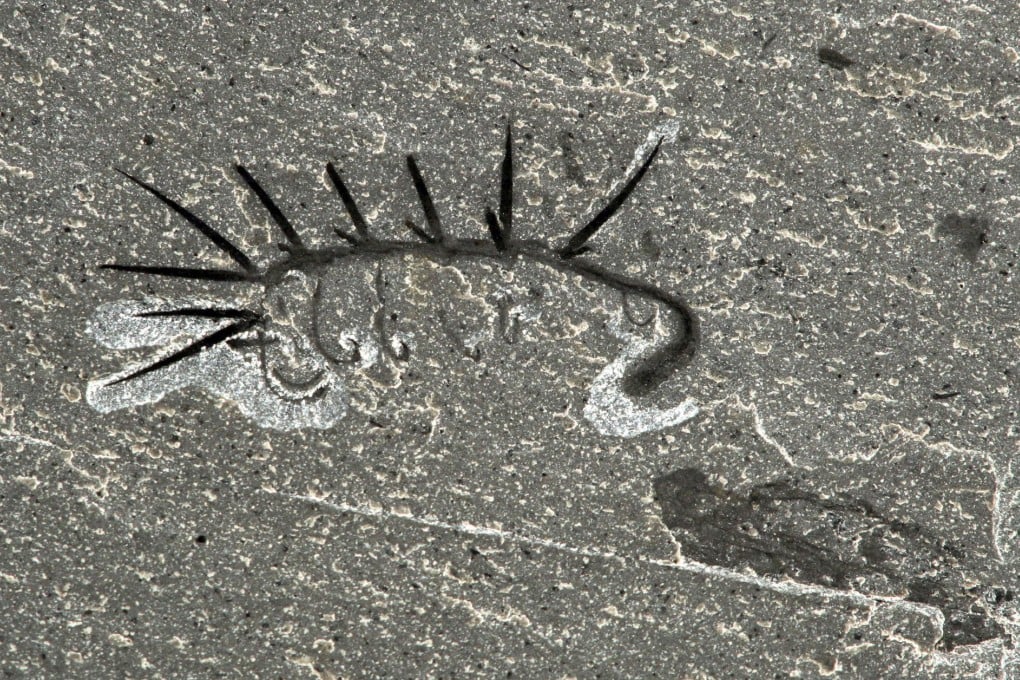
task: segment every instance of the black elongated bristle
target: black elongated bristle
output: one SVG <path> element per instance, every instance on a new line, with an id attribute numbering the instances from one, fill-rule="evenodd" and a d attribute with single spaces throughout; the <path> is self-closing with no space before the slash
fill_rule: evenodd
<path id="1" fill-rule="evenodd" d="M 115 168 L 118 172 L 156 197 L 178 214 L 183 217 L 193 226 L 197 229 L 215 245 L 249 273 L 254 273 L 256 268 L 252 261 L 236 246 L 202 219 L 183 206 L 167 196 L 151 185 L 133 176 L 122 170 Z"/>
<path id="2" fill-rule="evenodd" d="M 355 236 L 337 227 L 334 227 L 333 230 L 336 235 L 346 241 L 354 245 L 359 245 L 362 241 Z"/>
<path id="3" fill-rule="evenodd" d="M 440 220 L 433 201 L 413 155 L 407 155 L 407 166 L 423 209 L 433 242 L 443 242 L 444 236 Z"/>
<path id="4" fill-rule="evenodd" d="M 405 219 L 405 226 L 422 240 L 427 243 L 435 243 L 435 239 L 427 233 L 410 219 Z"/>
<path id="5" fill-rule="evenodd" d="M 657 144 L 640 167 L 622 188 L 592 220 L 574 234 L 566 245 L 559 250 L 560 257 L 566 259 L 579 255 L 582 247 L 618 210 L 637 186 L 647 171 L 660 149 L 663 140 L 661 136 Z"/>
<path id="6" fill-rule="evenodd" d="M 505 233 L 491 208 L 487 207 L 485 212 L 485 216 L 491 237 L 498 251 L 506 251 L 506 246 Z"/>
<path id="7" fill-rule="evenodd" d="M 254 338 L 241 338 L 235 337 L 225 341 L 228 346 L 235 349 L 258 348 L 278 343 L 277 339 L 264 337 L 264 335 L 260 333 L 258 337 Z"/>
<path id="8" fill-rule="evenodd" d="M 174 317 L 172 316 L 205 318 L 214 319 L 234 319 L 253 320 L 259 318 L 258 314 L 250 310 L 227 308 L 211 308 L 187 307 L 168 310 L 160 310 L 137 313 L 136 317 Z"/>
<path id="9" fill-rule="evenodd" d="M 106 384 L 106 386 L 111 386 L 131 380 L 176 363 L 227 340 L 251 328 L 259 320 L 256 318 L 236 321 L 193 342 L 181 349 L 125 376 L 121 377 Z"/>
<path id="10" fill-rule="evenodd" d="M 219 269 L 186 268 L 167 266 L 134 265 L 112 264 L 103 264 L 99 268 L 121 271 L 198 280 L 215 281 L 249 281 L 256 280 L 251 275 L 233 270 Z"/>
<path id="11" fill-rule="evenodd" d="M 327 173 L 342 201 L 353 223 L 359 238 L 366 240 L 370 239 L 367 223 L 359 209 L 352 195 L 341 177 L 331 162 L 326 165 Z"/>
<path id="12" fill-rule="evenodd" d="M 304 246 L 299 235 L 289 221 L 270 196 L 244 166 L 237 164 L 235 168 L 247 185 L 257 197 L 270 214 L 290 244 L 299 250 L 303 250 Z"/>
<path id="13" fill-rule="evenodd" d="M 501 168 L 501 179 L 499 213 L 499 222 L 501 226 L 502 236 L 505 243 L 511 242 L 512 236 L 513 183 L 512 122 L 508 121 L 506 128 L 505 147 L 504 157 Z"/>

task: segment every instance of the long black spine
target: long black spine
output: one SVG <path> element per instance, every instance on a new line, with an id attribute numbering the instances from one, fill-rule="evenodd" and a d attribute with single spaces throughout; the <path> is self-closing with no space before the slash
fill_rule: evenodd
<path id="1" fill-rule="evenodd" d="M 115 169 L 121 174 L 153 195 L 185 219 L 232 259 L 249 273 L 254 273 L 256 268 L 252 261 L 236 246 L 207 223 L 188 209 L 167 196 L 151 185 L 121 170 Z"/>
<path id="2" fill-rule="evenodd" d="M 331 162 L 326 165 L 327 173 L 342 201 L 354 225 L 356 232 L 361 239 L 366 240 L 370 238 L 368 230 L 368 225 L 349 190 L 341 177 Z"/>
<path id="3" fill-rule="evenodd" d="M 187 268 L 168 266 L 133 265 L 115 264 L 103 264 L 99 268 L 120 271 L 207 281 L 252 281 L 257 279 L 247 273 L 224 269 Z"/>
<path id="4" fill-rule="evenodd" d="M 567 244 L 559 252 L 561 257 L 568 258 L 578 255 L 584 245 L 616 212 L 620 208 L 637 186 L 654 160 L 660 149 L 663 139 L 662 137 L 640 167 L 622 188 L 595 217 L 573 235 Z"/>
<path id="5" fill-rule="evenodd" d="M 433 242 L 442 242 L 444 238 L 442 227 L 436 208 L 413 155 L 407 155 L 407 166 L 424 212 Z"/>
<path id="6" fill-rule="evenodd" d="M 506 127 L 505 150 L 501 171 L 501 179 L 499 217 L 504 244 L 512 240 L 513 180 L 512 123 L 508 122 Z"/>
<path id="7" fill-rule="evenodd" d="M 203 337 L 175 352 L 163 358 L 129 374 L 108 383 L 107 386 L 111 386 L 137 378 L 180 361 L 227 340 L 232 337 L 249 329 L 256 323 L 258 319 L 249 319 L 235 322 Z"/>
<path id="8" fill-rule="evenodd" d="M 300 237 L 288 219 L 264 189 L 243 165 L 237 164 L 235 168 L 247 185 L 255 194 L 277 224 L 290 244 L 299 250 L 303 250 L 304 247 Z"/>

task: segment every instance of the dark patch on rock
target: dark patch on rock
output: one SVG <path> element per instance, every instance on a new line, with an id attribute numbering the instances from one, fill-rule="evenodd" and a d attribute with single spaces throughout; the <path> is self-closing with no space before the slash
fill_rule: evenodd
<path id="1" fill-rule="evenodd" d="M 854 64 L 856 62 L 832 48 L 823 47 L 818 49 L 817 55 L 820 62 L 835 69 L 842 70 Z"/>
<path id="2" fill-rule="evenodd" d="M 940 648 L 947 650 L 1003 636 L 1004 630 L 988 613 L 989 600 L 964 577 L 966 553 L 917 524 L 885 516 L 867 499 L 838 495 L 826 498 L 782 480 L 756 485 L 741 494 L 711 482 L 703 471 L 684 467 L 654 480 L 654 496 L 661 508 L 663 521 L 675 534 L 686 557 L 707 564 L 736 569 L 749 568 L 761 575 L 782 575 L 803 582 L 879 596 L 900 597 L 939 608 L 946 617 Z M 1009 592 L 991 588 L 990 593 Z"/>
<path id="3" fill-rule="evenodd" d="M 558 141 L 564 160 L 564 169 L 566 177 L 579 187 L 585 187 L 587 183 L 583 170 L 578 162 L 574 148 L 574 135 L 570 132 L 565 130 L 560 133 Z"/>
<path id="4" fill-rule="evenodd" d="M 954 213 L 946 215 L 939 226 L 939 232 L 944 235 L 955 237 L 957 247 L 969 261 L 976 261 L 979 251 L 988 241 L 988 234 L 990 227 L 988 220 L 980 215 L 962 215 Z"/>
<path id="5" fill-rule="evenodd" d="M 655 234 L 650 229 L 646 229 L 642 233 L 639 240 L 639 246 L 643 254 L 654 261 L 658 261 L 662 253 L 662 248 Z"/>

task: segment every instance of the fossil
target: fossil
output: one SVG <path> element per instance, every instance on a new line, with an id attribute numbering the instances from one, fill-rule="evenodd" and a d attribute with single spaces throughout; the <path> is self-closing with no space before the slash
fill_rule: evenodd
<path id="1" fill-rule="evenodd" d="M 247 306 L 193 301 L 187 304 L 122 306 L 119 313 L 155 323 L 188 325 L 193 333 L 205 329 L 187 343 L 147 362 L 90 384 L 90 402 L 97 405 L 99 393 L 160 374 L 200 356 L 210 356 L 216 351 L 247 352 L 258 360 L 263 382 L 283 401 L 321 400 L 335 383 L 330 371 L 367 360 L 406 361 L 411 347 L 399 338 L 386 338 L 386 318 L 377 313 L 371 321 L 376 341 L 349 337 L 338 340 L 323 337 L 321 319 L 323 280 L 338 270 L 361 270 L 404 258 L 422 258 L 443 265 L 480 262 L 507 269 L 528 265 L 607 288 L 621 295 L 623 311 L 631 318 L 628 301 L 649 305 L 670 327 L 659 342 L 630 347 L 596 382 L 615 379 L 620 389 L 616 398 L 593 399 L 591 409 L 632 409 L 631 425 L 606 431 L 611 435 L 652 429 L 632 399 L 647 397 L 693 358 L 699 343 L 698 318 L 682 297 L 645 282 L 613 271 L 595 261 L 588 244 L 631 196 L 657 157 L 665 136 L 660 135 L 617 192 L 561 246 L 523 237 L 514 221 L 514 149 L 512 123 L 507 123 L 497 206 L 483 210 L 488 233 L 483 238 L 456 238 L 447 233 L 416 157 L 408 155 L 405 161 L 425 219 L 421 225 L 407 218 L 404 225 L 413 238 L 405 240 L 382 238 L 371 228 L 339 170 L 329 162 L 325 172 L 343 205 L 352 227 L 332 229 L 339 242 L 326 248 L 309 245 L 260 182 L 240 163 L 234 167 L 246 187 L 256 196 L 282 235 L 281 258 L 261 266 L 216 228 L 152 184 L 122 171 L 118 171 L 189 223 L 235 265 L 231 268 L 115 263 L 100 265 L 104 269 L 128 274 L 218 282 L 229 286 L 261 286 L 257 304 Z M 311 290 L 309 331 L 296 342 L 280 331 L 282 318 L 294 312 L 279 304 L 285 290 L 307 283 Z M 666 413 L 667 423 L 682 422 L 698 411 L 690 399 Z M 268 359 L 266 354 L 288 348 L 290 372 Z"/>

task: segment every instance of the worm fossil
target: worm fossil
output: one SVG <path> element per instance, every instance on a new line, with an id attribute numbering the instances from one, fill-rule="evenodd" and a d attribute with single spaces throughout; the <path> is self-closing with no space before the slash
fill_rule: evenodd
<path id="1" fill-rule="evenodd" d="M 446 232 L 416 157 L 408 155 L 405 162 L 425 218 L 421 225 L 407 218 L 404 225 L 415 238 L 407 240 L 381 238 L 373 232 L 343 178 L 332 162 L 326 165 L 326 175 L 341 200 L 353 229 L 333 228 L 339 242 L 329 247 L 311 247 L 257 179 L 241 164 L 234 166 L 242 181 L 264 207 L 282 235 L 280 259 L 261 266 L 205 220 L 151 184 L 120 170 L 121 174 L 153 196 L 186 221 L 233 262 L 233 268 L 219 268 L 117 263 L 99 265 L 104 269 L 134 274 L 263 287 L 262 303 L 247 307 L 202 304 L 139 312 L 134 316 L 212 322 L 217 327 L 176 350 L 104 383 L 109 388 L 167 368 L 217 346 L 252 347 L 259 352 L 267 385 L 284 384 L 288 392 L 313 395 L 322 371 L 303 379 L 287 377 L 266 365 L 266 348 L 276 342 L 267 332 L 279 312 L 266 302 L 297 276 L 316 281 L 309 343 L 328 364 L 352 363 L 358 359 L 358 346 L 348 346 L 350 356 L 342 357 L 325 346 L 318 323 L 321 277 L 339 267 L 368 265 L 406 257 L 424 258 L 438 264 L 479 261 L 510 269 L 521 260 L 610 288 L 628 299 L 643 300 L 670 317 L 671 326 L 666 338 L 641 352 L 623 369 L 619 389 L 630 398 L 648 395 L 693 358 L 699 342 L 699 320 L 681 296 L 634 278 L 615 272 L 593 260 L 588 243 L 619 210 L 636 189 L 657 157 L 664 138 L 660 136 L 649 153 L 605 205 L 562 245 L 554 248 L 542 240 L 522 238 L 514 221 L 514 149 L 512 124 L 507 122 L 497 207 L 485 207 L 484 222 L 489 232 L 482 238 L 454 238 Z M 392 360 L 406 359 L 408 348 L 398 343 L 380 343 L 381 348 Z"/>

